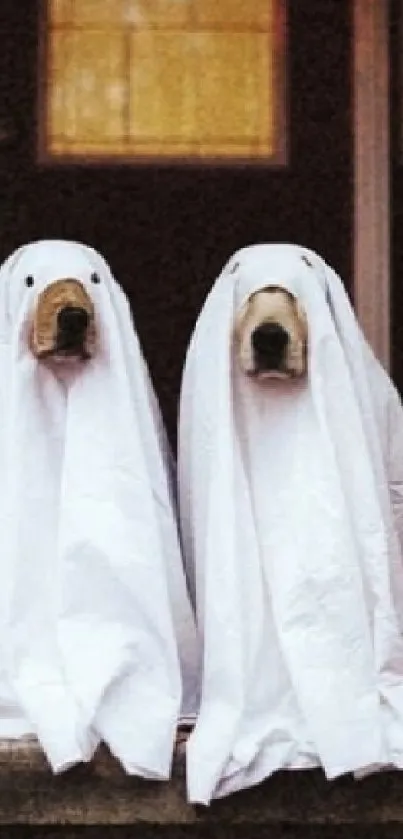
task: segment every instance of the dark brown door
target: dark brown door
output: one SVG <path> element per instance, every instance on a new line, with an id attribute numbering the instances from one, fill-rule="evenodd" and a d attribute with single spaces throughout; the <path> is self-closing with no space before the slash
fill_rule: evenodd
<path id="1" fill-rule="evenodd" d="M 130 296 L 139 333 L 170 431 L 174 434 L 179 380 L 187 341 L 209 285 L 231 253 L 241 246 L 261 241 L 295 241 L 316 249 L 338 269 L 350 289 L 352 266 L 352 202 L 351 21 L 349 0 L 289 0 L 287 13 L 288 45 L 287 56 L 288 124 L 288 164 L 284 167 L 168 165 L 154 164 L 130 166 L 38 166 L 36 159 L 39 0 L 0 0 L 0 255 L 2 259 L 20 243 L 42 237 L 63 237 L 81 240 L 99 249 L 110 262 L 114 272 Z"/>
<path id="2" fill-rule="evenodd" d="M 391 117 L 390 121 L 391 133 L 391 287 L 391 322 L 392 334 L 391 349 L 392 371 L 393 378 L 401 394 L 403 394 L 403 59 L 402 47 L 403 41 L 403 5 L 401 0 L 393 0 L 390 4 L 390 49 L 391 65 L 390 69 L 391 89 Z"/>

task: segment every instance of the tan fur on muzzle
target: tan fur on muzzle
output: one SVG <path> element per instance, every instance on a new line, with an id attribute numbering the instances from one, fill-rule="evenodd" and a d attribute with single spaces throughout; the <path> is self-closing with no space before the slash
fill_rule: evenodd
<path id="1" fill-rule="evenodd" d="M 288 378 L 301 377 L 306 373 L 307 363 L 308 324 L 305 311 L 297 299 L 287 290 L 279 286 L 270 286 L 253 293 L 243 305 L 236 318 L 234 334 L 239 363 L 243 371 L 249 375 L 259 378 Z M 254 335 L 262 326 L 266 328 L 268 324 L 271 330 L 281 332 L 284 343 L 283 349 L 273 354 L 273 363 L 270 363 L 270 352 L 265 362 L 264 355 L 259 355 L 254 342 Z"/>
<path id="2" fill-rule="evenodd" d="M 83 358 L 89 358 L 94 354 L 95 344 L 95 338 L 94 305 L 84 286 L 76 279 L 65 278 L 56 281 L 46 287 L 38 297 L 33 317 L 30 342 L 32 351 L 37 358 L 58 357 L 58 315 L 66 307 L 75 307 L 85 310 L 88 316 L 88 324 L 85 333 L 82 347 L 79 354 Z"/>

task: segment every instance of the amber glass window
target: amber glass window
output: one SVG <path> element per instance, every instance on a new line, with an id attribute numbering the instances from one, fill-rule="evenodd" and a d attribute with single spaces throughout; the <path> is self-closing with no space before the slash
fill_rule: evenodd
<path id="1" fill-rule="evenodd" d="M 46 0 L 42 26 L 42 117 L 40 154 L 47 159 L 113 159 L 117 162 L 136 159 L 263 160 L 280 162 L 284 154 L 284 0 Z"/>

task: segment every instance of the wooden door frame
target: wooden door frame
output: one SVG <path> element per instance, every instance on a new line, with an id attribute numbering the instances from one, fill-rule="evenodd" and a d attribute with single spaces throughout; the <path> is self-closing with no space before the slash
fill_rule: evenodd
<path id="1" fill-rule="evenodd" d="M 389 122 L 389 52 L 388 11 L 389 3 L 384 0 L 353 0 L 353 61 L 354 135 L 354 297 L 356 313 L 368 340 L 386 369 L 390 370 L 391 342 L 390 301 L 390 167 Z"/>

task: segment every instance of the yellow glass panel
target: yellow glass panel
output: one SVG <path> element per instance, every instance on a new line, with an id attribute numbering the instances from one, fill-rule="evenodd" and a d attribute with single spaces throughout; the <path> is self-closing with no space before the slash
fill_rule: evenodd
<path id="1" fill-rule="evenodd" d="M 125 136 L 124 117 L 124 109 L 126 98 L 124 38 L 121 34 L 107 33 L 60 32 L 53 35 L 50 68 L 52 83 L 50 89 L 50 134 L 56 137 L 69 137 L 73 139 L 105 141 L 121 138 Z"/>
<path id="2" fill-rule="evenodd" d="M 210 158 L 267 158 L 276 152 L 277 126 L 273 123 L 277 112 L 273 70 L 277 47 L 274 20 L 276 5 L 284 0 L 48 0 L 48 53 L 45 145 L 47 152 L 56 156 L 111 157 L 197 157 L 204 160 Z"/>
<path id="3" fill-rule="evenodd" d="M 262 104 L 261 90 L 270 89 L 271 83 L 268 36 L 256 33 L 234 34 L 206 32 L 201 34 L 148 32 L 132 35 L 131 67 L 130 136 L 138 140 L 148 138 L 159 139 L 162 146 L 176 138 L 180 141 L 188 140 L 198 143 L 215 139 L 223 146 L 226 140 L 240 145 L 244 140 L 249 145 L 251 140 L 257 144 L 269 140 L 271 119 L 269 98 Z"/>
<path id="4" fill-rule="evenodd" d="M 202 160 L 215 159 L 233 159 L 242 160 L 267 158 L 267 148 L 253 144 L 247 145 L 227 144 L 221 146 L 215 143 L 213 148 L 201 144 L 177 143 L 154 141 L 148 143 L 119 141 L 110 144 L 100 143 L 89 143 L 85 141 L 76 142 L 68 140 L 62 141 L 53 138 L 48 148 L 52 155 L 59 157 L 73 157 L 84 158 L 89 161 L 101 159 L 130 159 L 134 157 L 141 159 L 148 159 L 165 157 L 186 159 L 190 157 Z"/>
<path id="5" fill-rule="evenodd" d="M 66 42 L 68 40 L 64 34 L 53 33 L 49 46 L 47 71 L 48 75 L 48 89 L 46 106 L 47 116 L 47 122 L 46 129 L 51 138 L 55 135 L 66 138 L 67 134 L 70 114 L 68 112 L 68 100 L 71 104 L 71 90 L 65 96 L 65 89 L 68 82 L 68 78 L 67 74 L 68 68 L 66 50 Z"/>
<path id="6" fill-rule="evenodd" d="M 230 158 L 242 159 L 267 157 L 268 152 L 266 147 L 252 143 L 248 144 L 244 143 L 240 144 L 233 143 L 221 144 L 215 142 L 208 145 L 204 142 L 177 142 L 154 140 L 147 142 L 132 140 L 126 147 L 126 155 L 134 155 L 141 158 L 147 157 L 194 158 L 201 159 Z M 115 152 L 111 150 L 112 156 Z"/>
<path id="7" fill-rule="evenodd" d="M 126 0 L 126 20 L 132 24 L 138 29 L 145 29 L 149 27 L 168 28 L 175 26 L 184 27 L 190 20 L 190 14 L 191 0 Z"/>
<path id="8" fill-rule="evenodd" d="M 161 142 L 177 139 L 183 142 L 197 136 L 195 74 L 198 56 L 195 52 L 193 41 L 194 36 L 180 32 L 163 32 L 156 31 L 139 33 L 132 35 L 130 101 L 130 136 L 138 140 L 150 138 Z"/>
<path id="9" fill-rule="evenodd" d="M 104 24 L 118 23 L 124 23 L 125 19 L 125 0 L 73 0 L 73 20 L 76 25 L 84 25 L 90 28 L 98 28 Z"/>
<path id="10" fill-rule="evenodd" d="M 50 146 L 52 155 L 60 157 L 72 157 L 94 159 L 105 158 L 121 158 L 133 153 L 125 140 L 121 141 L 117 140 L 111 143 L 99 142 L 94 142 L 80 141 L 76 142 L 69 139 L 59 140 L 61 139 L 53 139 Z"/>
<path id="11" fill-rule="evenodd" d="M 185 160 L 190 157 L 201 158 L 199 143 L 194 144 L 187 141 L 180 141 L 174 142 L 167 140 L 162 141 L 157 139 L 146 143 L 141 141 L 133 141 L 129 146 L 129 153 L 135 155 L 140 158 L 180 158 Z"/>
<path id="12" fill-rule="evenodd" d="M 272 84 L 268 35 L 256 33 L 241 34 L 213 33 L 207 33 L 196 36 L 200 58 L 198 70 L 202 82 L 199 86 L 197 108 L 197 125 L 202 136 L 208 140 L 215 139 L 224 145 L 225 140 L 237 142 L 264 141 L 269 140 L 271 120 L 271 102 L 266 90 L 271 91 Z"/>
<path id="13" fill-rule="evenodd" d="M 49 0 L 48 5 L 48 15 L 50 26 L 71 23 L 72 0 Z"/>
<path id="14" fill-rule="evenodd" d="M 272 5 L 274 0 L 193 0 L 193 20 L 196 25 L 211 26 L 219 26 L 226 30 L 230 30 L 233 25 L 245 27 L 260 27 L 268 30 L 272 20 L 273 12 Z"/>
<path id="15" fill-rule="evenodd" d="M 191 0 L 74 0 L 74 22 L 79 26 L 83 25 L 92 27 L 96 27 L 106 23 L 118 25 L 128 25 L 141 29 L 145 29 L 151 26 L 166 27 L 186 24 L 189 19 Z"/>

